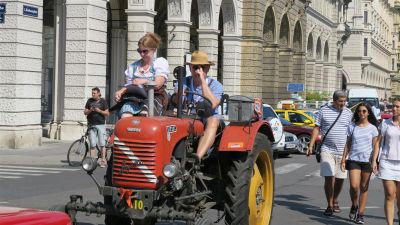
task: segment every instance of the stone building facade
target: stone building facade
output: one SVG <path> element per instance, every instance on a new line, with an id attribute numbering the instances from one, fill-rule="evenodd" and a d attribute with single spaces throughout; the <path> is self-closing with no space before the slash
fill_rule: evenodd
<path id="1" fill-rule="evenodd" d="M 342 56 L 343 48 L 350 34 L 350 29 L 346 22 L 346 11 L 349 1 L 338 1 L 323 0 L 319 1 L 312 1 L 308 10 L 307 11 L 307 25 L 306 76 L 306 90 L 309 92 L 320 92 L 322 91 L 330 95 L 334 91 L 338 89 L 346 89 L 346 82 L 343 78 Z"/>
<path id="2" fill-rule="evenodd" d="M 163 43 L 157 54 L 168 59 L 171 72 L 176 66 L 183 65 L 185 54 L 197 49 L 207 52 L 216 64 L 209 73 L 223 83 L 225 93 L 232 95 L 238 94 L 262 97 L 266 103 L 275 104 L 278 99 L 290 97 L 287 87 L 288 83 L 304 83 L 306 91 L 330 91 L 343 87 L 342 58 L 346 36 L 345 13 L 349 0 L 214 0 L 67 0 L 28 0 L 6 1 L 5 23 L 0 23 L 1 34 L 0 39 L 0 83 L 2 87 L 0 94 L 0 148 L 6 147 L 17 148 L 40 145 L 42 135 L 60 139 L 74 139 L 81 134 L 82 129 L 75 121 L 85 121 L 83 107 L 91 92 L 92 86 L 98 86 L 109 103 L 113 105 L 113 94 L 123 83 L 123 73 L 127 65 L 140 57 L 136 52 L 138 39 L 146 32 L 156 32 L 162 37 Z M 23 9 L 26 5 L 38 11 L 36 16 L 23 15 Z"/>
<path id="3" fill-rule="evenodd" d="M 345 75 L 348 88 L 363 87 L 376 88 L 381 99 L 383 99 L 391 96 L 391 77 L 395 76 L 397 72 L 397 52 L 396 48 L 398 41 L 398 35 L 394 23 L 394 17 L 396 13 L 394 7 L 394 1 L 386 0 L 375 1 L 369 0 L 358 0 L 350 3 L 348 10 L 348 22 L 351 27 L 351 35 L 348 41 L 348 45 L 343 52 L 343 70 Z"/>
<path id="4" fill-rule="evenodd" d="M 400 67 L 400 56 L 399 58 L 400 52 L 400 2 L 399 0 L 395 0 L 394 3 L 395 10 L 394 17 L 394 28 L 396 33 L 397 31 L 397 38 L 398 36 L 397 44 L 396 49 L 397 47 L 397 66 L 398 70 Z M 392 77 L 391 82 L 391 96 L 394 98 L 400 98 L 400 74 L 399 70 L 398 71 L 395 76 Z"/>

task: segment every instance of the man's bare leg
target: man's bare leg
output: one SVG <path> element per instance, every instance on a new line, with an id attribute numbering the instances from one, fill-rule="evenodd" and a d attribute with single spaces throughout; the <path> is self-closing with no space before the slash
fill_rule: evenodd
<path id="1" fill-rule="evenodd" d="M 197 155 L 200 160 L 205 154 L 210 147 L 211 147 L 215 140 L 217 130 L 219 126 L 220 120 L 219 122 L 219 118 L 210 116 L 207 120 L 207 125 L 203 135 L 200 139 L 199 144 L 197 151 Z"/>

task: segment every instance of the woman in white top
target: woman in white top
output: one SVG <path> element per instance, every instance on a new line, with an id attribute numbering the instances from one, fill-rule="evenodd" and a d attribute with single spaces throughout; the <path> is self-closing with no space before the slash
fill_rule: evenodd
<path id="1" fill-rule="evenodd" d="M 115 93 L 115 101 L 120 103 L 122 95 L 126 93 L 130 90 L 135 90 L 135 88 L 144 88 L 149 81 L 155 81 L 155 109 L 158 110 L 154 115 L 159 115 L 166 110 L 168 103 L 168 97 L 165 88 L 165 84 L 168 78 L 169 70 L 169 66 L 167 60 L 164 58 L 156 58 L 156 52 L 161 42 L 161 38 L 156 33 L 146 33 L 138 42 L 138 47 L 137 51 L 142 58 L 130 64 L 125 72 L 125 86 Z M 126 102 L 122 107 L 120 111 L 121 118 L 128 117 L 141 113 L 146 114 L 147 109 L 145 105 L 132 102 Z"/>
<path id="2" fill-rule="evenodd" d="M 389 225 L 393 225 L 394 221 L 394 204 L 397 197 L 397 208 L 400 209 L 400 99 L 396 99 L 393 103 L 392 115 L 393 114 L 392 119 L 383 121 L 380 126 L 380 148 L 375 149 L 372 159 L 372 166 L 374 173 L 378 174 L 378 177 L 382 180 L 385 193 L 385 207 L 384 207 L 387 223 Z M 377 160 L 379 157 L 379 165 L 378 167 Z M 400 217 L 399 210 L 398 212 L 398 217 Z"/>
<path id="3" fill-rule="evenodd" d="M 358 224 L 364 224 L 364 216 L 368 195 L 368 187 L 372 170 L 370 161 L 373 150 L 378 140 L 379 133 L 377 128 L 378 122 L 372 111 L 372 109 L 367 103 L 360 103 L 356 108 L 353 118 L 354 123 L 350 125 L 347 130 L 347 140 L 341 162 L 341 168 L 344 172 L 345 169 L 349 170 L 350 188 L 350 194 L 352 205 L 349 216 L 349 218 Z"/>

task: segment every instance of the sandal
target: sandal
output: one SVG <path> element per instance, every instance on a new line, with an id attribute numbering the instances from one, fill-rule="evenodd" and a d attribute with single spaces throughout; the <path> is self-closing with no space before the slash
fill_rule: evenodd
<path id="1" fill-rule="evenodd" d="M 334 202 L 333 211 L 333 212 L 338 213 L 342 212 L 341 211 L 340 207 L 339 206 L 338 202 Z"/>

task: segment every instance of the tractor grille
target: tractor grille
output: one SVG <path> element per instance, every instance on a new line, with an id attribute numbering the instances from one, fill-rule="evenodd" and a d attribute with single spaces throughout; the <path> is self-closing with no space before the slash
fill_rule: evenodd
<path id="1" fill-rule="evenodd" d="M 138 185 L 143 186 L 143 184 L 155 184 L 157 180 L 155 173 L 156 151 L 156 143 L 154 142 L 126 141 L 114 140 L 113 159 L 113 183 L 119 186 L 126 187 L 137 187 Z"/>

